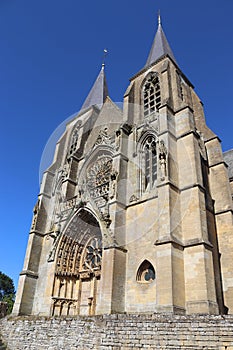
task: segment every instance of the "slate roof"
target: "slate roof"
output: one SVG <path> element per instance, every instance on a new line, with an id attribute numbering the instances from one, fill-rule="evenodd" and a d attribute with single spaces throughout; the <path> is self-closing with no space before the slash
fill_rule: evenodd
<path id="1" fill-rule="evenodd" d="M 177 64 L 177 63 L 174 56 L 170 46 L 168 42 L 164 32 L 162 28 L 160 16 L 159 18 L 158 27 L 152 46 L 146 63 L 145 68 L 149 66 L 160 58 L 167 55 Z"/>
<path id="2" fill-rule="evenodd" d="M 105 100 L 108 95 L 108 90 L 105 73 L 104 66 L 104 64 L 103 64 L 99 74 L 84 103 L 81 109 L 86 109 L 93 105 L 97 105 L 100 107 L 102 106 Z"/>

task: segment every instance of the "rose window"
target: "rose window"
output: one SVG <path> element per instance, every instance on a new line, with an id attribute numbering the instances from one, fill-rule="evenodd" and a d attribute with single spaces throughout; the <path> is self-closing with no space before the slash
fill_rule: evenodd
<path id="1" fill-rule="evenodd" d="M 91 269 L 91 270 L 100 268 L 101 267 L 102 251 L 101 239 L 99 238 L 93 238 L 87 246 L 84 260 L 84 269 Z"/>
<path id="2" fill-rule="evenodd" d="M 112 161 L 113 160 L 108 157 L 103 157 L 101 158 L 96 160 L 96 162 L 88 169 L 87 176 L 87 186 L 89 190 L 92 197 L 95 198 L 101 197 L 108 194 L 109 190 L 110 175 L 111 173 L 112 165 Z"/>

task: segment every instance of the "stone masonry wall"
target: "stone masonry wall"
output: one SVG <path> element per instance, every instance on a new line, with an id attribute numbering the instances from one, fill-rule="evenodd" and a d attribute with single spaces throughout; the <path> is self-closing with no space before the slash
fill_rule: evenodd
<path id="1" fill-rule="evenodd" d="M 62 318 L 28 317 L 7 317 L 0 320 L 0 332 L 2 339 L 7 345 L 9 350 L 45 350 L 70 350 L 81 349 L 86 350 L 90 349 L 113 350 L 149 349 L 176 350 L 202 349 L 209 350 L 233 350 L 233 315 L 229 316 L 177 316 L 156 314 L 146 315 L 137 315 L 116 314 L 92 317 Z"/>

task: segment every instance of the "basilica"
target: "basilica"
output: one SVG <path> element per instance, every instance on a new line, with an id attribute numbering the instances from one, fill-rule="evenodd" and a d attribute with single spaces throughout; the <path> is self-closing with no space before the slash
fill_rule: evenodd
<path id="1" fill-rule="evenodd" d="M 218 136 L 206 125 L 202 102 L 195 92 L 192 84 L 180 69 L 166 37 L 159 17 L 157 31 L 145 65 L 132 77 L 124 95 L 123 108 L 113 102 L 108 93 L 104 63 L 79 113 L 67 123 L 65 131 L 57 142 L 53 162 L 44 173 L 39 195 L 35 206 L 24 264 L 20 277 L 13 314 L 53 316 L 96 315 L 119 313 L 226 314 L 233 313 L 233 239 L 232 210 L 233 175 L 233 150 L 223 153 Z"/>

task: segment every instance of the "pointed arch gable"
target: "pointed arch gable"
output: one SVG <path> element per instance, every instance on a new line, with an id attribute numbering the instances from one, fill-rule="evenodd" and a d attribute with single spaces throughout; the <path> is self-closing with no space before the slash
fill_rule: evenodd
<path id="1" fill-rule="evenodd" d="M 96 217 L 88 208 L 80 208 L 67 224 L 62 233 L 58 244 L 56 258 L 54 280 L 52 295 L 52 315 L 58 314 L 59 315 L 95 314 L 97 286 L 101 276 L 102 254 L 102 235 L 100 226 Z"/>
<path id="2" fill-rule="evenodd" d="M 79 270 L 79 266 L 81 255 L 83 249 L 91 238 L 96 237 L 102 241 L 102 236 L 100 226 L 98 221 L 95 215 L 92 211 L 87 208 L 80 208 L 72 217 L 69 221 L 61 234 L 59 241 L 57 244 L 57 248 L 55 260 L 56 262 L 56 273 L 67 274 L 65 273 L 77 275 Z"/>

